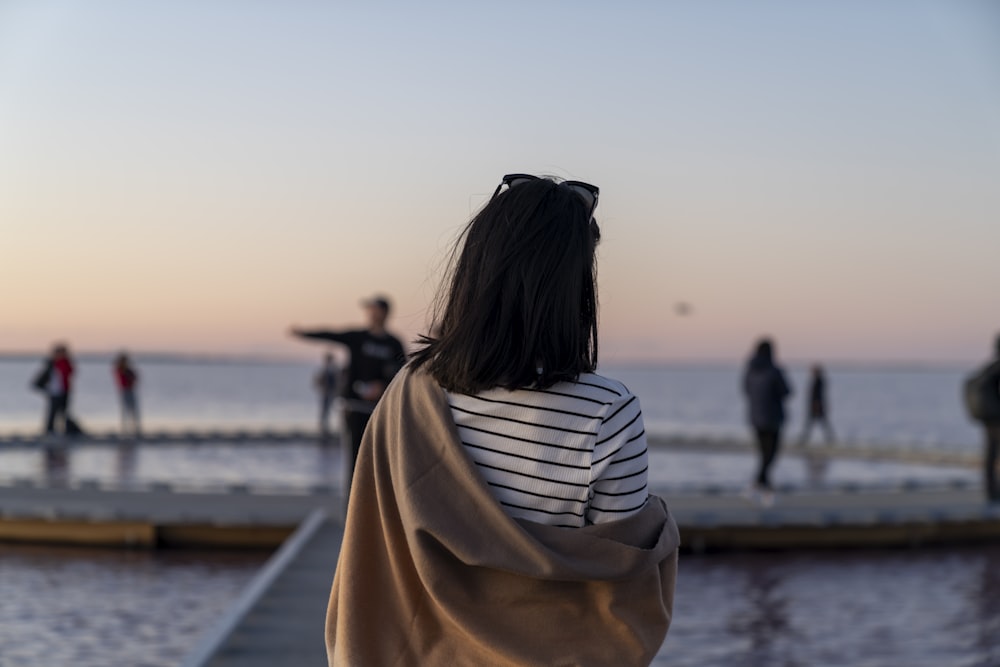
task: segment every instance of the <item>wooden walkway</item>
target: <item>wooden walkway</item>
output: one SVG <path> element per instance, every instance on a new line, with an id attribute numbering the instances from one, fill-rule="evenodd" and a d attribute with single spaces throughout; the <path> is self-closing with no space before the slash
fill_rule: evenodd
<path id="1" fill-rule="evenodd" d="M 103 488 L 95 485 L 49 487 L 22 483 L 0 487 L 0 540 L 151 547 L 170 546 L 276 547 L 314 510 L 319 509 L 336 518 L 343 503 L 337 490 L 326 486 L 294 493 L 236 486 L 212 491 L 179 491 L 164 485 L 132 489 Z M 1000 539 L 1000 504 L 984 502 L 981 491 L 975 488 L 925 487 L 902 487 L 886 490 L 832 490 L 779 493 L 771 507 L 737 493 L 680 493 L 667 488 L 653 489 L 667 501 L 681 529 L 685 547 L 697 551 L 716 549 L 896 546 Z"/>
<path id="2" fill-rule="evenodd" d="M 243 489 L 214 492 L 177 492 L 170 489 L 153 487 L 140 490 L 109 490 L 91 486 L 74 488 L 27 485 L 0 486 L 0 540 L 25 542 L 137 547 L 141 548 L 174 547 L 277 548 L 314 509 L 321 509 L 336 515 L 342 504 L 338 493 L 256 493 Z"/>
<path id="3" fill-rule="evenodd" d="M 762 505 L 758 500 L 737 495 L 663 494 L 681 529 L 683 548 L 690 551 L 746 549 L 861 548 L 884 548 L 1000 541 L 1000 503 L 986 503 L 980 490 L 941 487 L 907 490 L 846 492 L 842 491 L 804 492 L 777 495 L 772 506 Z"/>
<path id="4" fill-rule="evenodd" d="M 308 517 L 282 547 L 268 562 L 215 626 L 209 630 L 183 663 L 183 667 L 321 667 L 327 664 L 324 639 L 324 624 L 328 599 L 343 532 L 339 523 L 332 521 L 320 510 Z"/>

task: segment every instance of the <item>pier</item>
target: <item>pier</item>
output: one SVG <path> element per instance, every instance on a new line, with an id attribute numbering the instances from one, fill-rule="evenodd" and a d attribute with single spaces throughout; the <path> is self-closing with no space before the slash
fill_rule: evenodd
<path id="1" fill-rule="evenodd" d="M 120 485 L 110 481 L 79 479 L 52 484 L 44 479 L 18 478 L 0 483 L 0 541 L 99 545 L 130 548 L 251 548 L 276 550 L 268 562 L 216 626 L 208 630 L 185 662 L 186 667 L 324 664 L 323 619 L 342 534 L 340 486 L 335 483 L 296 487 L 255 483 L 220 484 L 213 488 L 161 482 Z M 708 484 L 684 489 L 667 484 L 650 470 L 650 490 L 665 498 L 681 530 L 682 548 L 688 552 L 822 548 L 884 548 L 1000 541 L 1000 505 L 985 503 L 977 484 L 904 481 L 871 487 L 850 483 L 821 488 L 780 488 L 772 506 L 742 493 L 742 488 Z M 107 433 L 69 440 L 14 435 L 0 438 L 0 451 L 122 447 L 149 448 L 248 444 L 279 448 L 290 443 L 316 443 L 316 435 L 305 431 L 153 431 L 135 443 Z M 785 449 L 782 455 L 900 462 L 964 468 L 980 465 L 976 456 L 957 451 L 851 445 Z M 651 437 L 650 449 L 714 454 L 751 452 L 749 443 L 724 440 Z M 335 436 L 323 446 L 338 449 Z M 662 655 L 653 664 L 666 664 Z"/>
<path id="2" fill-rule="evenodd" d="M 305 486 L 258 483 L 234 483 L 193 486 L 182 481 L 121 484 L 105 479 L 48 480 L 22 477 L 0 481 L 0 540 L 143 547 L 245 547 L 276 548 L 317 508 L 336 520 L 343 504 L 338 480 Z M 978 485 L 967 478 L 946 484 L 905 479 L 893 484 L 868 485 L 849 482 L 821 487 L 779 487 L 774 506 L 765 506 L 741 494 L 742 488 L 708 483 L 687 488 L 668 484 L 652 468 L 649 480 L 651 490 L 666 499 L 681 529 L 685 548 L 694 550 L 850 546 L 895 546 L 1000 539 L 1000 507 L 983 502 Z M 177 446 L 252 445 L 279 448 L 291 443 L 316 443 L 317 434 L 301 430 L 262 430 L 206 431 L 186 430 L 148 433 L 132 442 L 110 433 L 71 439 L 18 435 L 0 436 L 0 451 L 122 447 L 153 449 Z M 956 450 L 852 445 L 787 447 L 781 456 L 888 461 L 963 468 L 980 465 L 977 456 Z M 749 443 L 732 440 L 650 436 L 650 450 L 684 451 L 710 454 L 751 452 Z M 322 447 L 339 450 L 336 436 L 330 437 Z"/>

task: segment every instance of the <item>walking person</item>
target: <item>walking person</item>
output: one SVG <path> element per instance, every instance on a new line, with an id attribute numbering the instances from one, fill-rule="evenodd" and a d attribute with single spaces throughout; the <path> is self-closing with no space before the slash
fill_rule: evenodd
<path id="1" fill-rule="evenodd" d="M 1000 334 L 995 342 L 995 358 L 987 363 L 967 379 L 964 387 L 966 406 L 971 417 L 982 424 L 985 432 L 984 457 L 983 461 L 984 471 L 984 490 L 988 501 L 1000 503 L 1000 482 L 998 482 L 998 465 L 1000 465 Z"/>
<path id="2" fill-rule="evenodd" d="M 671 620 L 678 533 L 663 501 L 647 492 L 648 453 L 639 400 L 620 382 L 597 374 L 597 297 L 595 248 L 601 234 L 593 215 L 599 191 L 595 186 L 520 175 L 505 176 L 491 199 L 466 227 L 441 293 L 431 332 L 380 402 L 364 436 L 328 611 L 326 638 L 330 665 L 394 665 L 449 666 L 648 665 L 659 650 Z"/>
<path id="3" fill-rule="evenodd" d="M 47 408 L 44 423 L 44 432 L 48 434 L 61 433 L 74 436 L 80 431 L 69 415 L 69 407 L 75 369 L 67 345 L 59 343 L 54 346 L 51 355 L 34 381 L 33 385 L 47 396 Z"/>
<path id="4" fill-rule="evenodd" d="M 824 432 L 826 444 L 831 445 L 834 441 L 834 432 L 829 421 L 826 394 L 826 382 L 825 373 L 821 365 L 816 364 L 811 367 L 811 377 L 805 425 L 798 444 L 803 446 L 807 443 L 815 424 L 819 424 Z"/>
<path id="5" fill-rule="evenodd" d="M 310 340 L 339 343 L 347 347 L 350 355 L 341 391 L 344 421 L 348 436 L 344 449 L 345 485 L 345 502 L 349 495 L 354 466 L 364 431 L 375 407 L 389 383 L 405 362 L 405 351 L 399 339 L 387 331 L 386 324 L 390 311 L 390 303 L 385 297 L 377 296 L 362 303 L 365 310 L 367 322 L 367 328 L 338 331 L 319 329 L 305 329 L 294 327 L 290 330 L 293 336 Z"/>
<path id="6" fill-rule="evenodd" d="M 773 501 L 773 489 L 770 478 L 770 469 L 776 459 L 780 444 L 781 430 L 785 420 L 784 401 L 792 392 L 781 368 L 774 361 L 773 343 L 766 338 L 759 341 L 754 353 L 749 360 L 743 377 L 743 389 L 747 398 L 749 422 L 754 431 L 759 454 L 759 467 L 755 482 L 756 491 L 762 503 L 769 506 Z"/>
<path id="7" fill-rule="evenodd" d="M 324 362 L 314 379 L 314 385 L 319 397 L 320 404 L 319 417 L 319 431 L 321 438 L 326 438 L 329 434 L 329 419 L 331 408 L 336 397 L 338 382 L 338 371 L 332 354 L 328 353 L 324 357 Z"/>
<path id="8" fill-rule="evenodd" d="M 130 434 L 137 437 L 141 435 L 141 430 L 137 392 L 139 379 L 138 374 L 128 355 L 123 352 L 115 358 L 112 371 L 114 380 L 119 396 L 121 415 L 121 426 L 123 434 Z"/>

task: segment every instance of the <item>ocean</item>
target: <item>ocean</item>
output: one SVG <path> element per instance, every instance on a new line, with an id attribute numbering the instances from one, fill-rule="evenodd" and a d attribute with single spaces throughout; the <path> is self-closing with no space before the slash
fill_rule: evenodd
<path id="1" fill-rule="evenodd" d="M 311 384 L 317 367 L 303 362 L 148 359 L 136 359 L 140 376 L 140 404 L 145 428 L 312 428 L 316 425 L 317 399 Z M 840 440 L 877 444 L 972 449 L 980 447 L 981 434 L 965 415 L 960 399 L 960 385 L 971 369 L 835 366 L 827 368 L 829 405 L 832 423 Z M 742 397 L 739 390 L 741 367 L 736 364 L 700 365 L 651 363 L 601 366 L 599 372 L 623 381 L 641 400 L 647 429 L 653 433 L 747 438 Z M 0 434 L 40 429 L 44 400 L 28 387 L 42 360 L 0 358 Z M 118 425 L 118 409 L 109 360 L 87 359 L 79 362 L 72 407 L 82 425 L 93 430 L 111 430 Z M 795 435 L 802 427 L 808 383 L 808 367 L 792 365 L 786 368 L 795 393 L 789 401 L 788 434 Z"/>

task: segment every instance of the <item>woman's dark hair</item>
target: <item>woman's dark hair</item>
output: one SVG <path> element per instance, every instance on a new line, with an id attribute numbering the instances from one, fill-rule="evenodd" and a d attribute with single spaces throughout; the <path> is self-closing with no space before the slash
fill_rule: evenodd
<path id="1" fill-rule="evenodd" d="M 444 389 L 470 395 L 491 388 L 548 387 L 559 381 L 575 381 L 581 373 L 594 371 L 598 354 L 598 323 L 595 249 L 601 235 L 588 207 L 574 190 L 547 178 L 516 184 L 493 198 L 468 224 L 453 251 L 449 271 L 437 300 L 431 334 L 417 341 L 423 346 L 411 359 L 412 368 L 424 367 Z"/>

